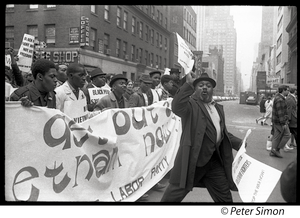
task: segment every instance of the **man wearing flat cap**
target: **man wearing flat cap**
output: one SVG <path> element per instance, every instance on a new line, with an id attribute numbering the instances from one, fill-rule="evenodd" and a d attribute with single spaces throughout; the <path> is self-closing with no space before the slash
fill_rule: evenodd
<path id="1" fill-rule="evenodd" d="M 117 108 L 128 108 L 128 99 L 124 98 L 124 94 L 126 90 L 126 86 L 128 79 L 122 74 L 115 74 L 111 79 L 109 83 L 109 85 L 111 88 L 111 92 L 107 95 L 100 99 L 96 104 L 94 108 L 94 111 L 100 110 L 103 111 L 104 109 Z"/>
<path id="2" fill-rule="evenodd" d="M 137 107 L 148 106 L 154 103 L 154 98 L 153 94 L 151 90 L 151 86 L 153 82 L 153 81 L 148 73 L 143 73 L 142 75 L 141 73 L 140 80 L 139 78 L 140 84 L 138 90 L 131 95 L 129 99 L 129 107 Z M 157 96 L 158 98 L 158 93 Z"/>
<path id="3" fill-rule="evenodd" d="M 105 73 L 99 68 L 97 68 L 90 72 L 90 77 L 91 81 L 86 87 L 82 88 L 83 91 L 86 96 L 88 108 L 88 111 L 93 111 L 94 109 L 94 107 L 98 100 L 110 93 L 110 90 L 105 88 L 103 88 L 105 84 L 105 79 L 106 73 Z"/>
<path id="4" fill-rule="evenodd" d="M 214 202 L 233 202 L 230 190 L 238 191 L 232 178 L 232 164 L 233 160 L 232 149 L 238 150 L 242 144 L 242 140 L 234 136 L 227 131 L 223 106 L 213 101 L 213 89 L 217 83 L 204 72 L 199 78 L 193 78 L 191 71 L 186 77 L 186 81 L 179 89 L 172 102 L 172 111 L 182 119 L 182 133 L 179 148 L 170 177 L 169 184 L 161 200 L 163 202 L 181 202 L 188 193 L 195 187 L 206 187 Z"/>

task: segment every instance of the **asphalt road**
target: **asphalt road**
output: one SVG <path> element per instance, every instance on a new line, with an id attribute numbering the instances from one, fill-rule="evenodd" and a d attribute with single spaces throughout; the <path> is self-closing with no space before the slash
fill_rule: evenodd
<path id="1" fill-rule="evenodd" d="M 253 158 L 270 166 L 281 171 L 283 171 L 289 163 L 297 157 L 297 149 L 287 152 L 281 151 L 283 158 L 278 158 L 269 156 L 269 151 L 266 150 L 266 144 L 268 135 L 270 135 L 271 127 L 268 125 L 262 126 L 256 123 L 255 119 L 260 117 L 259 106 L 253 105 L 239 104 L 238 100 L 230 101 L 219 102 L 224 106 L 226 123 L 228 131 L 240 138 L 244 138 L 245 135 L 248 129 L 253 130 L 247 140 L 247 154 Z M 203 202 L 201 203 L 214 202 L 205 188 L 194 188 L 185 198 L 182 202 Z M 285 202 L 280 193 L 279 181 L 266 202 L 275 203 L 283 203 Z M 148 190 L 149 197 L 145 202 L 159 202 L 163 194 L 164 190 L 158 191 Z M 233 200 L 235 202 L 242 202 L 238 192 L 232 192 Z M 168 179 L 167 176 L 161 180 L 161 183 L 168 184 Z M 234 156 L 236 153 L 234 150 L 233 152 Z"/>

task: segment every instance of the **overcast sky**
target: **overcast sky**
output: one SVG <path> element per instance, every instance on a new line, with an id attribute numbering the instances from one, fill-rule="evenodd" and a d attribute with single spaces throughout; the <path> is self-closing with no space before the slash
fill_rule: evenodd
<path id="1" fill-rule="evenodd" d="M 262 6 L 231 6 L 230 10 L 230 14 L 233 15 L 234 23 L 236 29 L 237 35 L 237 62 L 241 63 L 241 69 L 242 78 L 244 81 L 244 88 L 248 88 L 249 86 L 251 71 L 253 63 L 257 55 L 256 55 L 258 43 L 260 42 L 261 36 L 262 10 Z M 256 52 L 254 51 L 256 47 Z"/>

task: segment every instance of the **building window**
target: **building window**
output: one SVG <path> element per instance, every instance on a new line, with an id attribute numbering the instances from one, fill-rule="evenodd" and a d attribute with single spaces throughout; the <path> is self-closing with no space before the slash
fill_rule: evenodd
<path id="1" fill-rule="evenodd" d="M 167 24 L 168 20 L 167 22 L 167 17 L 165 17 L 165 27 L 167 30 Z"/>
<path id="2" fill-rule="evenodd" d="M 156 36 L 156 46 L 159 47 L 159 33 L 157 31 Z"/>
<path id="3" fill-rule="evenodd" d="M 104 8 L 104 19 L 108 21 L 110 20 L 109 11 L 109 5 L 105 5 Z"/>
<path id="4" fill-rule="evenodd" d="M 96 5 L 91 5 L 91 12 L 96 14 Z"/>
<path id="5" fill-rule="evenodd" d="M 123 29 L 126 30 L 127 30 L 127 26 L 128 16 L 128 12 L 124 11 L 124 16 L 123 25 Z"/>
<path id="6" fill-rule="evenodd" d="M 154 57 L 153 53 L 151 53 L 150 60 L 150 66 L 153 67 L 153 61 Z"/>
<path id="7" fill-rule="evenodd" d="M 141 47 L 139 50 L 139 62 L 142 63 L 142 61 L 143 49 Z"/>
<path id="8" fill-rule="evenodd" d="M 145 65 L 148 65 L 148 52 L 149 51 L 145 50 Z"/>
<path id="9" fill-rule="evenodd" d="M 148 35 L 149 29 L 150 28 L 146 25 L 145 35 L 145 39 L 148 43 L 149 37 L 149 33 Z"/>
<path id="10" fill-rule="evenodd" d="M 280 64 L 281 62 L 281 53 L 279 53 L 279 54 L 276 58 L 276 65 Z"/>
<path id="11" fill-rule="evenodd" d="M 6 11 L 12 11 L 10 12 L 14 11 L 14 4 L 7 4 L 6 7 Z"/>
<path id="12" fill-rule="evenodd" d="M 150 34 L 151 34 L 150 38 L 151 36 L 151 44 L 154 44 L 154 30 L 152 28 Z"/>
<path id="13" fill-rule="evenodd" d="M 281 28 L 282 26 L 282 21 L 283 15 L 280 19 L 280 21 L 278 23 L 277 27 L 277 31 L 278 33 Z"/>
<path id="14" fill-rule="evenodd" d="M 135 46 L 133 44 L 131 47 L 131 61 L 135 61 L 135 53 L 134 55 L 135 50 Z"/>
<path id="15" fill-rule="evenodd" d="M 55 9 L 56 7 L 56 5 L 46 5 L 46 8 L 49 9 Z"/>
<path id="16" fill-rule="evenodd" d="M 132 34 L 135 34 L 136 32 L 136 18 L 134 17 L 132 17 Z"/>
<path id="17" fill-rule="evenodd" d="M 143 38 L 143 23 L 141 22 L 139 22 L 139 36 L 142 40 Z"/>
<path id="18" fill-rule="evenodd" d="M 36 40 L 38 37 L 38 26 L 36 25 L 32 26 L 34 25 L 30 26 L 27 26 L 27 30 L 28 34 L 34 36 Z"/>
<path id="19" fill-rule="evenodd" d="M 281 34 L 277 41 L 277 50 L 279 47 L 282 43 L 282 34 Z"/>
<path id="20" fill-rule="evenodd" d="M 165 51 L 167 47 L 167 38 L 165 38 L 165 43 L 164 47 L 165 45 Z"/>
<path id="21" fill-rule="evenodd" d="M 96 29 L 90 28 L 90 34 L 89 32 L 90 36 L 89 38 L 90 40 L 89 44 L 93 49 L 94 51 L 96 44 Z"/>
<path id="22" fill-rule="evenodd" d="M 29 7 L 29 9 L 38 9 L 38 4 L 30 4 Z"/>
<path id="23" fill-rule="evenodd" d="M 106 52 L 107 49 L 109 49 L 109 41 L 110 37 L 109 34 L 104 34 L 104 38 L 103 42 L 104 46 L 104 51 Z"/>
<path id="24" fill-rule="evenodd" d="M 55 44 L 55 25 L 46 25 L 45 28 L 45 42 L 48 44 Z"/>
<path id="25" fill-rule="evenodd" d="M 9 43 L 9 47 L 15 48 L 14 47 L 14 27 L 12 26 L 7 26 L 5 29 L 5 42 L 8 42 Z"/>
<path id="26" fill-rule="evenodd" d="M 124 59 L 127 54 L 127 42 L 123 41 L 123 57 Z"/>
<path id="27" fill-rule="evenodd" d="M 121 41 L 122 40 L 118 39 L 116 41 L 116 57 L 120 57 L 120 51 Z"/>
<path id="28" fill-rule="evenodd" d="M 117 10 L 117 26 L 120 27 L 121 27 L 121 8 L 118 7 Z"/>

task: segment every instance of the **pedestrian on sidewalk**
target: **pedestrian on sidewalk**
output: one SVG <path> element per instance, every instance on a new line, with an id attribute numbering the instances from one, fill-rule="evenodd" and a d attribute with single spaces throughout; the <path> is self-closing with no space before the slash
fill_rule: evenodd
<path id="1" fill-rule="evenodd" d="M 287 106 L 285 97 L 288 95 L 289 91 L 289 87 L 285 85 L 282 85 L 278 87 L 278 92 L 274 100 L 272 112 L 272 122 L 273 126 L 272 127 L 274 131 L 272 142 L 272 148 L 270 152 L 270 156 L 282 158 L 281 154 L 280 153 L 280 149 L 283 149 L 286 144 L 290 138 L 290 131 L 288 125 L 288 117 Z"/>
<path id="2" fill-rule="evenodd" d="M 265 104 L 264 104 L 266 112 L 265 112 L 263 121 L 263 125 L 268 125 L 266 121 L 269 119 L 271 120 L 272 116 L 272 112 L 273 102 L 270 95 L 269 95 L 266 101 L 265 100 Z M 272 123 L 271 124 L 272 126 Z"/>
<path id="3" fill-rule="evenodd" d="M 242 144 L 242 140 L 236 137 L 227 131 L 223 106 L 213 101 L 213 89 L 216 85 L 216 81 L 209 77 L 207 73 L 202 73 L 200 77 L 196 79 L 190 71 L 186 77 L 186 82 L 179 88 L 172 102 L 172 110 L 177 116 L 181 117 L 182 123 L 182 133 L 180 141 L 180 146 L 172 169 L 168 186 L 161 200 L 163 202 L 181 202 L 188 193 L 195 187 L 206 187 L 214 202 L 233 202 L 230 190 L 238 191 L 232 177 L 232 165 L 233 159 L 232 148 L 238 150 Z"/>
<path id="4" fill-rule="evenodd" d="M 290 92 L 288 96 L 286 98 L 287 110 L 289 122 L 289 128 L 294 140 L 292 142 L 292 137 L 291 139 L 291 143 L 289 147 L 291 148 L 295 147 L 294 142 L 295 139 L 297 145 L 297 102 L 295 94 L 296 89 L 294 88 L 290 88 Z"/>
<path id="5" fill-rule="evenodd" d="M 263 94 L 262 97 L 262 98 L 260 102 L 260 112 L 262 116 L 256 119 L 256 123 L 257 123 L 261 120 L 262 120 L 261 123 L 262 127 L 264 125 L 264 121 L 262 121 L 266 118 L 264 116 L 266 112 L 265 104 L 266 100 L 266 98 Z"/>

